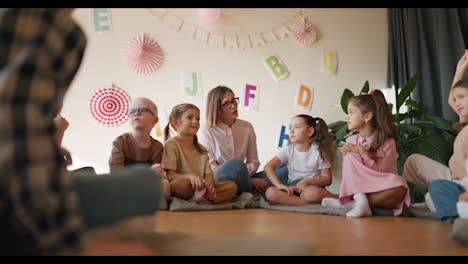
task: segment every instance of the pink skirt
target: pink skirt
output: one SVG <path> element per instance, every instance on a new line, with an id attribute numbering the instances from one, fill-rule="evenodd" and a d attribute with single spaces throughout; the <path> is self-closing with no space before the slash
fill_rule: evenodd
<path id="1" fill-rule="evenodd" d="M 403 208 L 403 204 L 405 204 L 409 207 L 411 203 L 409 189 L 405 180 L 400 176 L 396 174 L 376 171 L 367 167 L 362 163 L 361 158 L 358 153 L 349 153 L 344 155 L 343 160 L 342 180 L 339 197 L 340 203 L 346 203 L 353 200 L 353 195 L 359 193 L 372 193 L 390 189 L 395 187 L 404 186 L 407 190 L 405 197 L 393 210 L 393 214 L 396 216 L 401 214 Z"/>

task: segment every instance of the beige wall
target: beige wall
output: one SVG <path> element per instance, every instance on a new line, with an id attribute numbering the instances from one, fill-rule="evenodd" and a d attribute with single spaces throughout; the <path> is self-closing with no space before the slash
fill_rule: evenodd
<path id="1" fill-rule="evenodd" d="M 201 72 L 204 99 L 209 89 L 219 84 L 230 86 L 240 95 L 240 88 L 247 83 L 258 85 L 261 90 L 259 112 L 240 109 L 240 117 L 253 123 L 256 130 L 261 167 L 279 151 L 276 147 L 281 125 L 287 125 L 293 115 L 304 112 L 293 108 L 292 103 L 298 86 L 303 83 L 316 90 L 311 115 L 322 117 L 328 122 L 344 119 L 342 111 L 331 106 L 339 103 L 340 96 L 345 87 L 357 92 L 365 80 L 369 80 L 373 88 L 382 88 L 386 78 L 387 48 L 387 18 L 385 9 L 304 9 L 308 18 L 319 29 L 320 37 L 312 48 L 302 48 L 289 38 L 262 48 L 254 48 L 243 51 L 233 51 L 221 48 L 214 48 L 199 44 L 172 30 L 149 13 L 148 9 L 112 9 L 113 33 L 106 35 L 98 35 L 92 31 L 90 26 L 89 9 L 77 9 L 74 14 L 88 36 L 88 46 L 82 66 L 65 100 L 63 114 L 71 123 L 63 142 L 72 151 L 78 166 L 85 160 L 102 172 L 107 170 L 107 163 L 113 139 L 131 128 L 128 124 L 112 128 L 102 127 L 90 117 L 88 101 L 94 91 L 113 82 L 127 91 L 131 97 L 144 96 L 152 98 L 158 105 L 161 117 L 165 122 L 164 109 L 169 113 L 172 106 L 184 101 L 180 83 L 180 73 L 186 69 Z M 299 9 L 231 9 L 224 11 L 226 23 L 207 29 L 242 34 L 268 30 L 297 13 Z M 123 62 L 121 51 L 128 39 L 145 32 L 158 41 L 165 53 L 165 60 L 160 70 L 148 75 L 138 75 L 131 72 Z M 277 54 L 290 71 L 289 77 L 277 83 L 271 77 L 262 64 L 264 57 Z M 321 73 L 320 57 L 324 47 L 337 50 L 339 64 L 337 75 Z M 177 9 L 170 11 L 193 23 L 203 26 L 197 19 L 195 9 Z M 200 106 L 204 123 L 205 106 L 203 102 Z"/>

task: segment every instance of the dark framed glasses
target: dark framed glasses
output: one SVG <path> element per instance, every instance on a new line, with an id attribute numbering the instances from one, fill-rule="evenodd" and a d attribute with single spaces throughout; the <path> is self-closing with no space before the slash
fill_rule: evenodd
<path id="1" fill-rule="evenodd" d="M 223 103 L 221 106 L 225 109 L 231 108 L 232 106 L 236 106 L 238 105 L 240 101 L 239 102 L 239 97 L 235 97 L 232 101 L 228 101 Z"/>
<path id="2" fill-rule="evenodd" d="M 145 107 L 139 107 L 141 108 L 130 109 L 128 110 L 128 114 L 129 116 L 133 116 L 137 114 L 138 112 L 141 115 L 146 115 L 144 114 L 150 113 L 154 116 L 156 115 L 149 109 Z"/>

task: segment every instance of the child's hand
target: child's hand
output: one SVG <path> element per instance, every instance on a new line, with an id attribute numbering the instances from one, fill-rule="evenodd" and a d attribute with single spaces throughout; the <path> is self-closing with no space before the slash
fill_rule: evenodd
<path id="1" fill-rule="evenodd" d="M 367 148 L 364 147 L 364 146 L 357 144 L 355 145 L 353 145 L 353 152 L 361 154 L 361 155 L 367 152 Z"/>
<path id="2" fill-rule="evenodd" d="M 280 190 L 282 190 L 288 193 L 288 195 L 292 195 L 294 191 L 293 187 L 291 187 L 281 184 L 280 184 L 277 186 L 275 187 L 278 188 Z"/>
<path id="3" fill-rule="evenodd" d="M 157 163 L 158 164 L 153 164 L 151 167 L 158 175 L 165 179 L 166 177 L 167 179 L 164 169 L 162 169 L 161 164 Z"/>
<path id="4" fill-rule="evenodd" d="M 347 144 L 344 144 L 341 151 L 345 154 L 348 153 L 356 153 L 363 154 L 368 151 L 367 150 L 364 146 L 357 144 L 345 143 Z"/>
<path id="5" fill-rule="evenodd" d="M 346 143 L 342 146 L 341 150 L 343 154 L 345 154 L 352 151 L 352 146 L 354 145 L 350 143 Z"/>
<path id="6" fill-rule="evenodd" d="M 464 54 L 463 55 L 457 64 L 456 72 L 466 73 L 464 72 L 468 71 L 468 50 L 465 50 Z"/>
<path id="7" fill-rule="evenodd" d="M 307 186 L 308 185 L 306 181 L 306 179 L 304 179 L 300 181 L 299 182 L 295 187 L 294 190 L 298 193 L 300 194 Z"/>
<path id="8" fill-rule="evenodd" d="M 201 178 L 195 175 L 191 174 L 187 175 L 187 176 L 190 180 L 192 188 L 195 190 L 199 190 L 206 186 L 205 185 L 205 184 Z"/>
<path id="9" fill-rule="evenodd" d="M 65 159 L 66 163 L 67 166 L 72 165 L 73 161 L 72 160 L 71 154 L 66 148 L 62 147 L 60 147 L 60 151 L 61 151 Z"/>
<path id="10" fill-rule="evenodd" d="M 460 202 L 461 201 L 468 201 L 468 191 L 463 192 L 465 193 L 460 194 L 458 198 Z"/>
<path id="11" fill-rule="evenodd" d="M 250 179 L 251 183 L 256 190 L 260 192 L 265 192 L 268 187 L 267 181 L 265 179 L 259 178 L 255 178 L 251 177 Z"/>
<path id="12" fill-rule="evenodd" d="M 213 180 L 209 179 L 206 179 L 205 181 L 205 185 L 207 189 L 208 192 L 211 193 L 215 193 L 214 183 Z"/>

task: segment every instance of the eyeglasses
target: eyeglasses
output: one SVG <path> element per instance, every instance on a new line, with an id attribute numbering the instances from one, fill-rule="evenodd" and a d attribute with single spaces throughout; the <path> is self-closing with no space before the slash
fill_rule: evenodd
<path id="1" fill-rule="evenodd" d="M 221 106 L 225 109 L 231 108 L 233 106 L 237 106 L 239 103 L 239 97 L 235 97 L 232 101 L 228 101 L 223 103 Z"/>
<path id="2" fill-rule="evenodd" d="M 140 115 L 144 115 L 149 112 L 150 113 L 154 116 L 156 115 L 149 109 L 145 107 L 140 107 L 142 108 L 133 109 L 129 109 L 128 111 L 128 115 L 131 116 L 136 115 L 137 111 Z"/>

